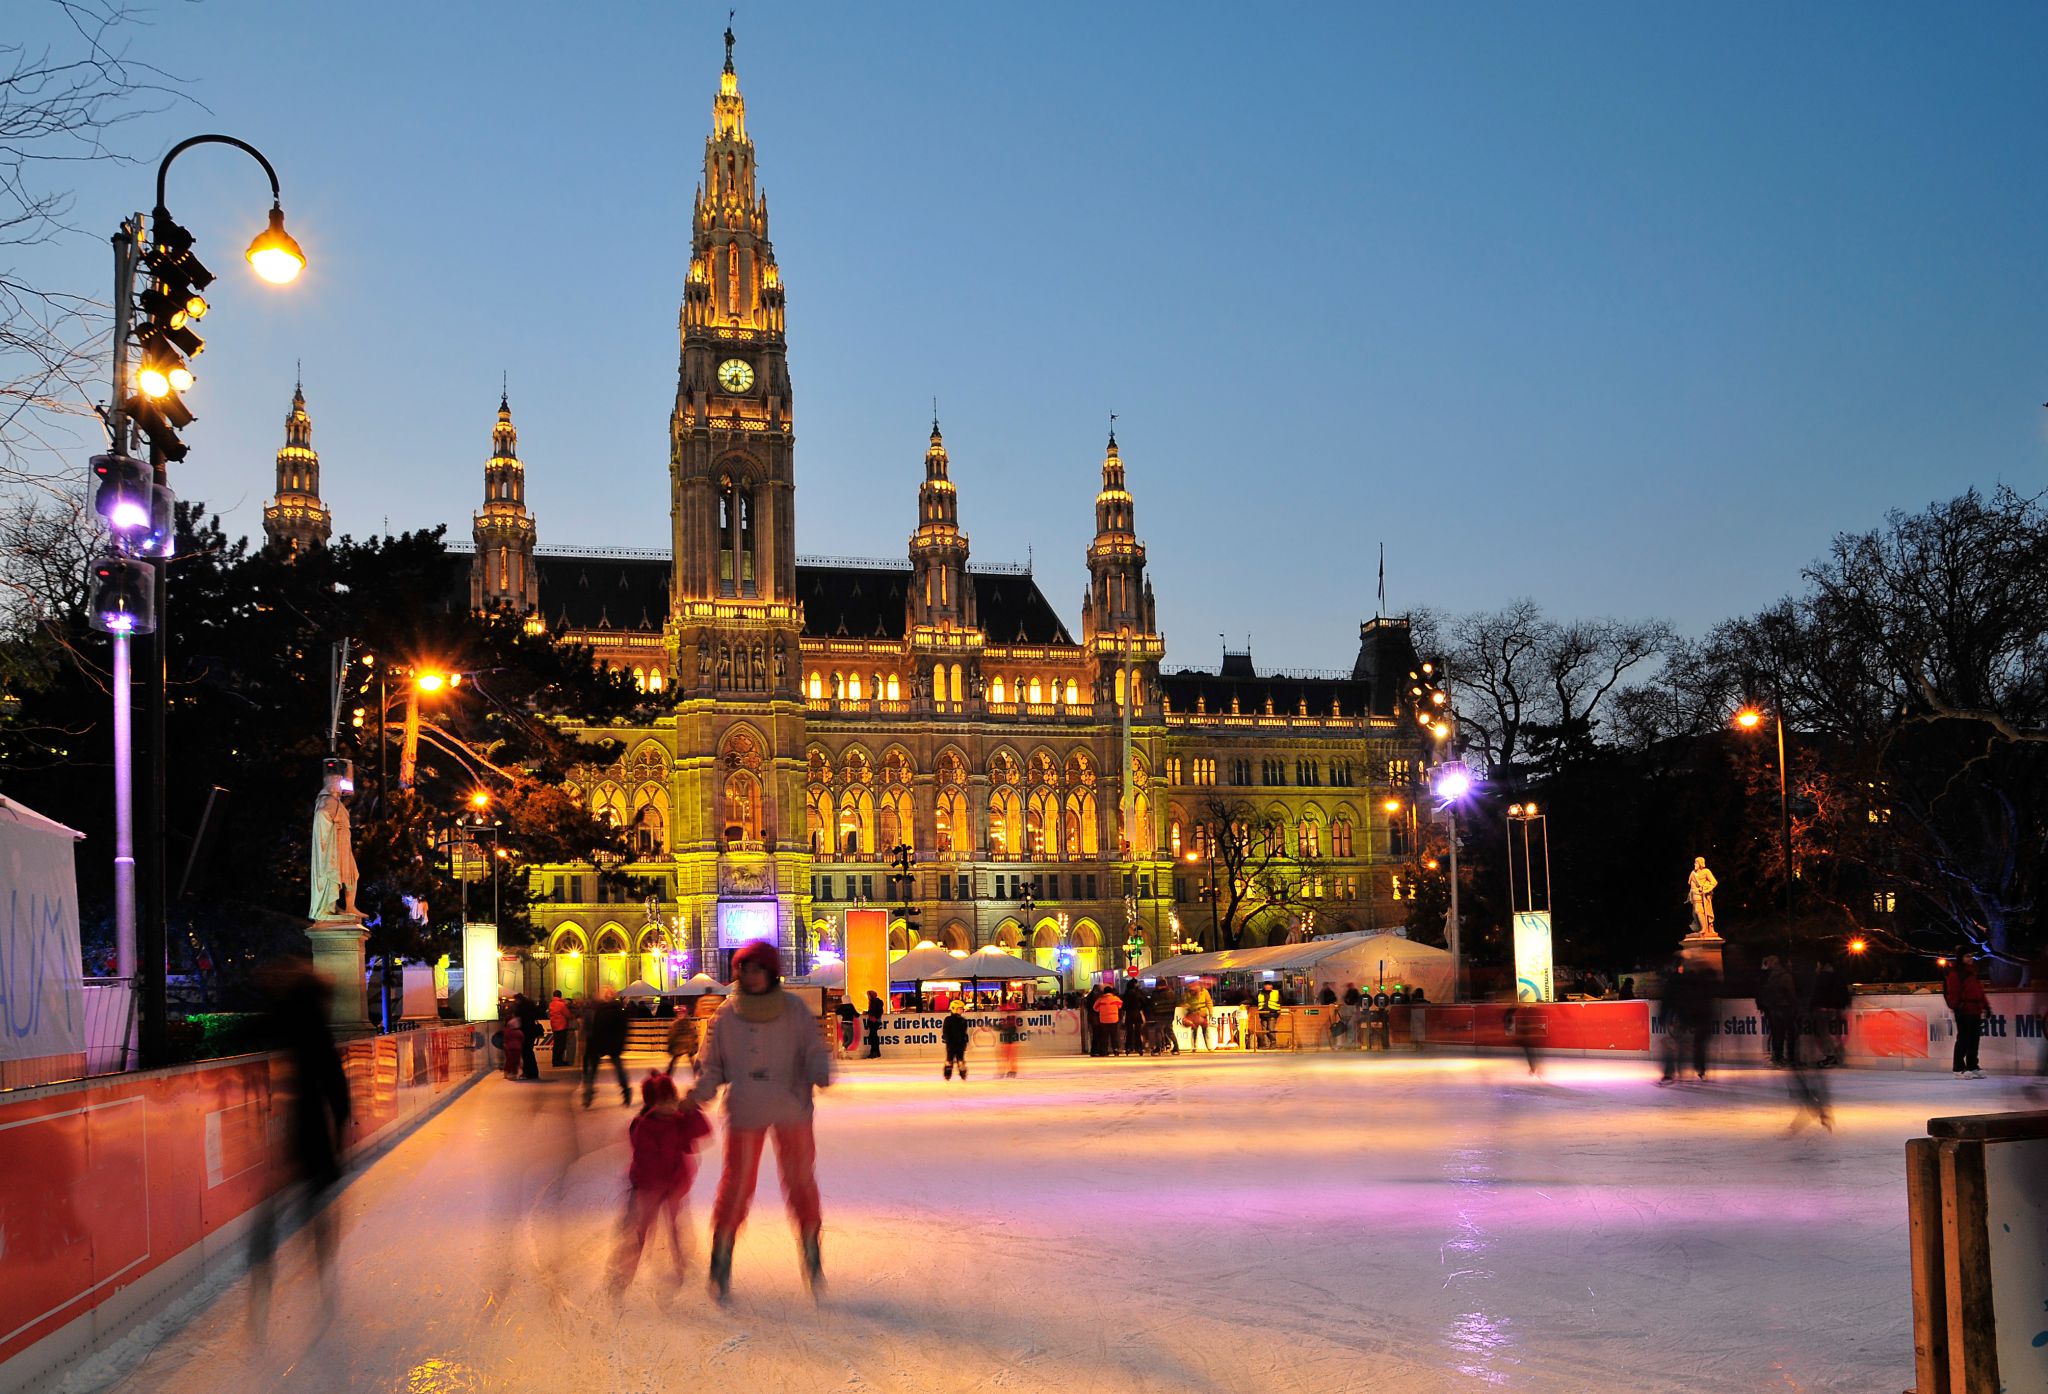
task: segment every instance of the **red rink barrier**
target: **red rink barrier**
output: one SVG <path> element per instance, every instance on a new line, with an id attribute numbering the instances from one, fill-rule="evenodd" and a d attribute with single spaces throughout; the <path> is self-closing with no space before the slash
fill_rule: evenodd
<path id="1" fill-rule="evenodd" d="M 221 1253 L 230 1228 L 278 1186 L 273 1140 L 284 1137 L 290 1073 L 279 1058 L 264 1054 L 0 1093 L 0 1386 L 0 1390 L 32 1388 L 56 1368 L 101 1344 L 171 1288 L 190 1282 Z M 352 1041 L 341 1046 L 355 1112 L 346 1139 L 351 1149 L 372 1145 L 490 1067 L 481 1031 L 458 1025 Z"/>

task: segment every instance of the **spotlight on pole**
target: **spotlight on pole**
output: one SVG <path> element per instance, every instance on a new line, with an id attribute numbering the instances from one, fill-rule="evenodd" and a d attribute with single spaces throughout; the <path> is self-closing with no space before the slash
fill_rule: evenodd
<path id="1" fill-rule="evenodd" d="M 113 635 L 149 634 L 155 631 L 153 572 L 147 563 L 119 556 L 108 556 L 97 562 L 94 572 L 95 585 L 91 603 L 91 624 L 96 630 Z"/>
<path id="2" fill-rule="evenodd" d="M 1434 791 L 1438 799 L 1446 804 L 1458 802 L 1471 793 L 1473 782 L 1469 770 L 1462 762 L 1447 762 L 1437 768 Z"/>
<path id="3" fill-rule="evenodd" d="M 117 537 L 127 541 L 150 529 L 155 502 L 152 472 L 147 464 L 127 455 L 116 453 L 92 456 L 91 468 L 99 482 L 95 496 L 95 509 Z"/>

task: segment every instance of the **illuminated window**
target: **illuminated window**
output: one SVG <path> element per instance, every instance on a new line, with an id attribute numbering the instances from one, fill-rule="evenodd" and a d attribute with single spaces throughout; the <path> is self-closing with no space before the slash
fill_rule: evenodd
<path id="1" fill-rule="evenodd" d="M 814 670 L 809 674 L 808 683 L 808 697 L 814 700 L 821 700 L 824 694 L 822 675 L 819 671 Z"/>
<path id="2" fill-rule="evenodd" d="M 1124 670 L 1120 668 L 1116 671 L 1114 686 L 1114 704 L 1119 710 L 1125 705 L 1126 689 L 1126 675 Z"/>
<path id="3" fill-rule="evenodd" d="M 857 673 L 847 675 L 847 685 L 846 696 L 849 700 L 858 701 L 862 699 L 862 687 L 861 676 Z"/>
<path id="4" fill-rule="evenodd" d="M 1872 894 L 1872 910 L 1878 913 L 1891 914 L 1896 912 L 1896 893 L 1891 891 L 1879 891 Z"/>
<path id="5" fill-rule="evenodd" d="M 1078 685 L 1077 680 L 1070 678 L 1066 686 L 1066 701 L 1069 706 L 1077 705 L 1079 701 Z"/>
<path id="6" fill-rule="evenodd" d="M 955 663 L 951 668 L 950 700 L 955 703 L 963 701 L 963 674 L 962 665 Z"/>
<path id="7" fill-rule="evenodd" d="M 1182 761 L 1180 756 L 1168 756 L 1165 762 L 1165 773 L 1166 781 L 1170 784 L 1178 784 L 1182 782 Z"/>
<path id="8" fill-rule="evenodd" d="M 899 678 L 897 674 L 891 673 L 886 680 L 886 699 L 891 700 L 900 700 Z"/>
<path id="9" fill-rule="evenodd" d="M 657 667 L 648 670 L 648 690 L 655 693 L 663 691 L 665 680 L 662 670 Z"/>
<path id="10" fill-rule="evenodd" d="M 644 693 L 647 689 L 647 681 L 645 669 L 641 666 L 635 666 L 633 670 L 633 678 L 636 688 Z"/>
<path id="11" fill-rule="evenodd" d="M 1341 819 L 1331 825 L 1330 832 L 1331 856 L 1339 858 L 1347 858 L 1353 855 L 1352 846 L 1352 826 L 1350 822 Z"/>
<path id="12" fill-rule="evenodd" d="M 990 700 L 1000 704 L 1006 700 L 1004 679 L 998 674 L 992 678 L 989 690 L 990 694 Z"/>
<path id="13" fill-rule="evenodd" d="M 1041 679 L 1035 677 L 1030 680 L 1028 692 L 1028 702 L 1035 704 L 1042 703 L 1043 699 Z"/>
<path id="14" fill-rule="evenodd" d="M 1391 898 L 1398 901 L 1409 897 L 1404 884 L 1403 876 L 1399 873 L 1393 873 L 1390 878 L 1391 882 Z"/>

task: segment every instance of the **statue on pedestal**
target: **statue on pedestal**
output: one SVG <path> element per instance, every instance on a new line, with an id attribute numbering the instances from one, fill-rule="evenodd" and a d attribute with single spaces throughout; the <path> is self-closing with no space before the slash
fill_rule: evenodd
<path id="1" fill-rule="evenodd" d="M 344 792 L 345 775 L 331 769 L 325 776 L 314 807 L 311 846 L 311 899 L 309 917 L 316 922 L 338 918 L 360 918 L 354 902 L 359 876 L 353 852 L 350 819 Z M 342 902 L 339 917 L 334 906 L 337 899 Z"/>
<path id="2" fill-rule="evenodd" d="M 1688 878 L 1688 893 L 1693 919 L 1693 934 L 1705 937 L 1716 937 L 1714 910 L 1712 896 L 1719 882 L 1707 866 L 1704 857 L 1696 856 L 1692 870 Z"/>

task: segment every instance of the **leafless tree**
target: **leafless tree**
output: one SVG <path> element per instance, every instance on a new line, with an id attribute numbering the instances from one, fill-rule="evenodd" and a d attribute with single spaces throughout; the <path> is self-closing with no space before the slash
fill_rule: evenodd
<path id="1" fill-rule="evenodd" d="M 31 250 L 63 239 L 96 235 L 78 227 L 65 173 L 83 162 L 132 159 L 113 142 L 118 128 L 181 100 L 162 71 L 129 55 L 129 33 L 144 17 L 118 0 L 40 0 L 59 38 L 44 44 L 0 36 L 0 486 L 41 486 L 79 466 L 71 457 L 80 442 L 97 443 L 100 427 L 87 422 L 105 389 L 102 381 L 110 322 L 106 302 L 86 288 L 49 286 L 23 264 Z"/>

